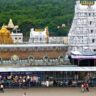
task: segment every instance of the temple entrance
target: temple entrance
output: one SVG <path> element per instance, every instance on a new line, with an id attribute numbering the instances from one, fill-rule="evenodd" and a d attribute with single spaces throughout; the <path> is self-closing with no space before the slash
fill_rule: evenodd
<path id="1" fill-rule="evenodd" d="M 92 59 L 83 59 L 85 60 L 81 60 L 80 59 L 79 66 L 90 66 L 88 67 L 93 66 L 96 64 L 94 64 L 94 60 Z"/>
<path id="2" fill-rule="evenodd" d="M 68 58 L 70 59 L 70 63 L 74 65 L 81 66 L 90 66 L 88 67 L 92 66 L 95 66 L 96 65 L 96 61 L 93 59 L 76 59 Z"/>

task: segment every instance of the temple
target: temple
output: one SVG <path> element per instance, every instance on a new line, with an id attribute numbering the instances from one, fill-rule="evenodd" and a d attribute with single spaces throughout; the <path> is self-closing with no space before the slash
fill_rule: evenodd
<path id="1" fill-rule="evenodd" d="M 14 44 L 21 43 L 23 43 L 23 33 L 18 32 L 18 30 L 19 26 L 14 24 L 12 19 L 9 19 L 8 25 L 4 26 L 11 32 L 10 34 Z"/>
<path id="2" fill-rule="evenodd" d="M 34 28 L 31 29 L 29 41 L 31 43 L 48 43 L 49 39 L 49 35 L 48 28 L 47 26 L 44 30 L 34 30 Z"/>
<path id="3" fill-rule="evenodd" d="M 0 76 L 4 77 L 4 80 L 1 81 L 5 81 L 5 76 L 15 76 L 16 76 L 17 79 L 18 74 L 23 80 L 23 76 L 26 78 L 28 74 L 28 78 L 32 76 L 32 83 L 31 81 L 32 87 L 39 86 L 37 85 L 42 86 L 43 82 L 46 81 L 52 82 L 53 81 L 57 82 L 57 87 L 62 86 L 62 87 L 66 87 L 66 86 L 70 87 L 74 85 L 74 81 L 77 82 L 76 86 L 77 88 L 77 85 L 81 86 L 82 81 L 88 81 L 88 79 L 90 83 L 90 78 L 96 77 L 96 49 L 96 2 L 80 2 L 80 0 L 76 0 L 75 11 L 75 15 L 73 19 L 72 25 L 69 32 L 68 37 L 68 38 L 61 36 L 63 37 L 50 36 L 48 29 L 46 26 L 44 30 L 31 28 L 30 33 L 29 39 L 27 42 L 23 41 L 23 33 L 18 32 L 18 26 L 13 23 L 12 19 L 10 19 L 8 24 L 7 26 L 3 26 L 0 31 Z M 24 79 L 26 84 L 22 83 L 19 82 L 19 79 L 16 83 L 16 86 L 18 86 L 17 83 L 18 81 L 20 85 L 19 88 L 22 88 L 22 84 L 30 86 L 28 82 L 29 81 L 31 80 L 31 77 L 30 80 L 26 81 L 27 79 Z M 10 88 L 14 86 L 15 86 L 15 84 L 12 78 L 12 83 L 8 83 L 6 88 Z M 33 79 L 34 76 L 39 78 L 39 82 L 36 81 L 36 84 Z M 55 86 L 51 85 L 48 86 L 51 87 L 56 87 L 56 84 Z M 64 23 L 61 27 L 65 27 Z M 69 84 L 71 80 L 72 84 Z M 60 26 L 58 26 L 59 30 Z M 68 43 L 67 45 L 67 41 L 68 39 Z"/>
<path id="4" fill-rule="evenodd" d="M 71 28 L 68 35 L 68 41 L 70 46 L 69 49 L 72 50 L 79 49 L 77 50 L 82 51 L 86 49 L 87 48 L 88 48 L 93 51 L 95 51 L 96 49 L 95 43 L 96 41 L 95 34 L 96 36 L 96 26 L 95 28 L 96 22 L 95 23 L 96 19 L 96 4 L 95 0 L 93 4 L 92 2 L 92 6 L 90 1 L 88 4 L 88 0 L 86 3 L 82 4 L 82 1 L 80 4 L 80 0 L 77 0 L 75 7 L 75 13 Z"/>
<path id="5" fill-rule="evenodd" d="M 7 65 L 7 66 L 11 64 L 16 64 L 16 66 L 18 65 L 19 67 L 26 66 L 53 66 L 64 65 L 69 64 L 69 60 L 67 56 L 66 58 L 67 48 L 67 44 L 66 46 L 63 42 L 63 37 L 50 37 L 49 34 L 48 27 L 44 27 L 46 28 L 44 30 L 40 29 L 31 29 L 30 34 L 29 41 L 25 42 L 23 39 L 23 33 L 21 33 L 17 31 L 14 32 L 14 30 L 17 30 L 17 28 L 14 24 L 12 20 L 13 19 L 10 19 L 8 24 L 6 27 L 5 25 L 1 28 L 0 33 L 1 38 L 0 39 L 0 43 L 3 45 L 0 45 L 0 64 L 3 65 Z"/>
<path id="6" fill-rule="evenodd" d="M 77 64 L 81 66 L 85 66 L 87 65 L 94 66 L 96 63 L 96 36 L 95 37 L 96 33 L 96 26 L 95 28 L 96 22 L 95 23 L 96 19 L 96 1 L 84 1 L 80 2 L 80 0 L 78 0 L 76 1 L 75 10 L 75 14 L 73 20 L 72 25 L 69 32 L 68 37 L 69 52 L 72 54 L 71 57 L 73 61 L 71 61 L 72 65 L 73 63 L 76 64 Z"/>

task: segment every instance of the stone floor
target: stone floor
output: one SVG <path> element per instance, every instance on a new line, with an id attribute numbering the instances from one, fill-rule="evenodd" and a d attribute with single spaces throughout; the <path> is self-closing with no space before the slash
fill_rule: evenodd
<path id="1" fill-rule="evenodd" d="M 31 89 L 5 89 L 5 92 L 4 93 L 0 93 L 0 96 L 23 96 L 23 95 L 25 91 L 27 95 L 25 96 L 96 96 L 96 88 L 90 88 L 90 92 L 88 92 L 82 93 L 80 90 L 80 88 L 33 88 Z"/>

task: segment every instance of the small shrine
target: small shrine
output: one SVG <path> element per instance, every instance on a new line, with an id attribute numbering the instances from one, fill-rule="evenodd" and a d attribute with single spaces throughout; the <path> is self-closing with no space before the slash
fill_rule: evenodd
<path id="1" fill-rule="evenodd" d="M 35 31 L 33 27 L 30 32 L 30 37 L 29 42 L 32 43 L 48 43 L 49 39 L 49 36 L 48 27 L 47 27 L 43 30 L 37 29 L 39 30 L 35 29 Z"/>

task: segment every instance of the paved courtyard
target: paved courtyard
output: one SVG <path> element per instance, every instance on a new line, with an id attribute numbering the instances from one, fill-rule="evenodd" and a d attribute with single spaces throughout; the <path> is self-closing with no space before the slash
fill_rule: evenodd
<path id="1" fill-rule="evenodd" d="M 5 89 L 5 92 L 4 93 L 0 93 L 0 96 L 23 96 L 23 93 L 25 92 L 28 94 L 25 96 L 96 96 L 96 88 L 90 88 L 90 92 L 88 92 L 82 93 L 80 90 L 80 88 L 33 88 L 31 89 Z"/>

